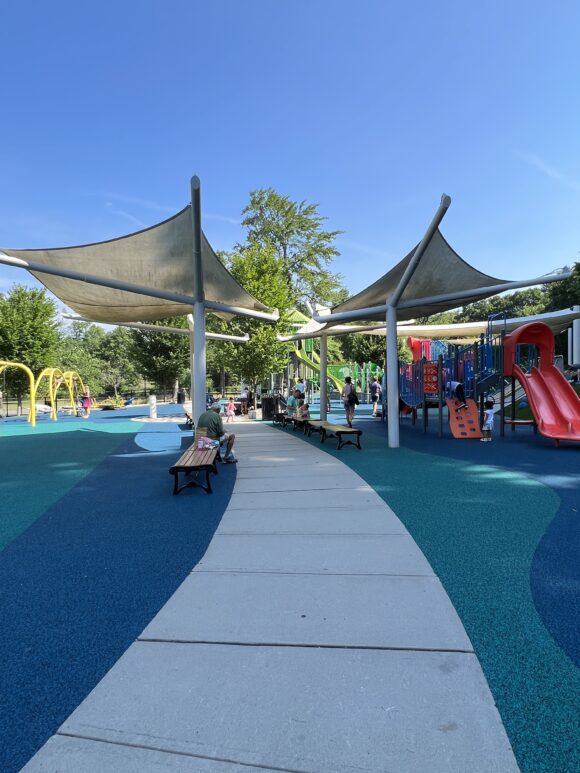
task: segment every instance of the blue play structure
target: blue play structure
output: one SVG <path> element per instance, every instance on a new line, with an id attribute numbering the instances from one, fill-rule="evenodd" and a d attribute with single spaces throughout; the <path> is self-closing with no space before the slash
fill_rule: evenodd
<path id="1" fill-rule="evenodd" d="M 493 315 L 489 318 L 486 333 L 481 335 L 477 341 L 462 346 L 444 341 L 413 341 L 412 349 L 415 359 L 413 363 L 399 363 L 399 381 L 400 411 L 405 414 L 411 414 L 414 423 L 417 417 L 417 408 L 422 408 L 424 430 L 427 428 L 429 408 L 438 408 L 440 429 L 442 425 L 442 413 L 445 402 L 445 385 L 452 380 L 463 383 L 467 398 L 483 403 L 484 397 L 492 394 L 498 387 L 502 380 L 503 356 L 502 352 L 504 331 L 494 334 L 492 322 L 500 316 L 505 320 L 505 314 Z M 526 350 L 522 357 L 533 359 L 533 352 Z M 386 400 L 386 384 L 383 378 L 383 394 Z"/>

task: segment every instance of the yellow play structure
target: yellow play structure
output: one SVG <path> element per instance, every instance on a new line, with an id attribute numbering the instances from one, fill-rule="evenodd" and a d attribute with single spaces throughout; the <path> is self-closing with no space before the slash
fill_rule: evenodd
<path id="1" fill-rule="evenodd" d="M 28 376 L 30 387 L 30 406 L 28 416 L 28 420 L 33 428 L 36 424 L 35 403 L 36 389 L 34 375 L 30 369 L 24 364 L 0 360 L 0 374 L 5 370 L 9 368 L 15 368 L 24 371 Z"/>
<path id="2" fill-rule="evenodd" d="M 77 371 L 63 371 L 55 367 L 48 367 L 42 370 L 36 379 L 30 369 L 24 364 L 0 360 L 0 375 L 6 368 L 16 368 L 22 370 L 28 375 L 30 387 L 30 406 L 28 414 L 28 420 L 33 428 L 36 424 L 36 412 L 35 408 L 36 396 L 44 379 L 48 381 L 48 395 L 50 403 L 50 416 L 51 420 L 57 420 L 57 393 L 62 386 L 66 387 L 70 400 L 70 411 L 75 415 L 79 401 L 79 394 L 84 395 L 89 393 Z M 86 412 L 82 415 L 87 418 L 90 414 L 90 399 L 89 404 L 83 407 Z"/>

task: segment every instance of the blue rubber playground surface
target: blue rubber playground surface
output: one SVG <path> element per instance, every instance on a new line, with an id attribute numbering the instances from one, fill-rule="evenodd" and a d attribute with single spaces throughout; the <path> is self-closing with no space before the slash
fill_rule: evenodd
<path id="1" fill-rule="evenodd" d="M 93 414 L 89 420 L 63 418 L 56 424 L 42 418 L 35 431 L 16 419 L 0 423 L 0 621 L 0 677 L 2 700 L 0 704 L 0 772 L 18 771 L 75 708 L 129 646 L 202 557 L 228 503 L 235 482 L 236 466 L 220 466 L 220 478 L 211 497 L 199 490 L 188 490 L 174 498 L 168 469 L 190 436 L 173 423 L 149 423 L 136 420 L 143 408 Z M 418 543 L 442 581 L 465 626 L 484 669 L 523 773 L 566 773 L 580 770 L 580 448 L 563 445 L 560 449 L 524 428 L 490 444 L 438 437 L 403 419 L 400 450 L 387 449 L 385 425 L 360 410 L 354 424 L 363 430 L 363 452 L 349 446 L 337 453 L 331 440 L 321 447 L 355 469 L 395 511 Z M 160 415 L 180 412 L 175 406 L 160 409 Z M 342 418 L 339 409 L 333 410 L 333 421 Z M 320 444 L 317 435 L 305 442 Z"/>
<path id="2" fill-rule="evenodd" d="M 93 688 L 139 634 L 202 557 L 229 501 L 235 480 L 235 465 L 222 465 L 213 496 L 191 489 L 172 497 L 172 479 L 167 470 L 180 454 L 182 439 L 192 438 L 175 423 L 155 424 L 130 420 L 146 408 L 92 413 L 90 419 L 62 418 L 56 424 L 42 417 L 34 431 L 22 419 L 0 422 L 0 618 L 2 622 L 0 638 L 0 772 L 18 771 Z M 176 412 L 176 407 L 161 407 L 158 414 Z"/>
<path id="3" fill-rule="evenodd" d="M 492 443 L 453 439 L 446 429 L 444 438 L 438 439 L 434 426 L 424 435 L 419 422 L 413 427 L 409 418 L 401 420 L 401 449 L 388 450 L 385 424 L 359 408 L 353 425 L 363 430 L 362 452 L 350 445 L 337 452 L 331 439 L 320 447 L 339 458 L 363 477 L 396 512 L 425 554 L 444 585 L 461 618 L 482 665 L 523 773 L 570 773 L 580 770 L 580 446 L 562 444 L 560 448 L 525 427 L 513 433 L 507 428 L 505 440 L 495 436 Z M 331 421 L 343 421 L 339 407 L 332 411 Z M 319 445 L 318 435 L 304 441 Z"/>

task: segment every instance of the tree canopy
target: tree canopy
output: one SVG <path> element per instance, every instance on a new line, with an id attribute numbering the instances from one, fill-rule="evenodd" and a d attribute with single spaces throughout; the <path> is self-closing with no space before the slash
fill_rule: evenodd
<path id="1" fill-rule="evenodd" d="M 341 337 L 343 355 L 347 360 L 356 362 L 362 365 L 365 362 L 373 362 L 384 367 L 386 355 L 386 344 L 384 336 L 366 335 L 359 333 L 355 333 Z M 404 362 L 410 362 L 412 358 L 411 352 L 407 346 L 403 337 L 397 337 L 398 359 Z"/>
<path id="2" fill-rule="evenodd" d="M 48 297 L 45 289 L 31 289 L 21 285 L 14 285 L 6 295 L 0 295 L 0 359 L 21 363 L 31 369 L 35 376 L 46 367 L 58 365 L 59 325 L 56 306 L 53 300 Z M 7 387 L 20 401 L 29 388 L 27 377 L 23 371 L 9 369 L 5 371 Z"/>
<path id="3" fill-rule="evenodd" d="M 288 313 L 292 306 L 293 296 L 292 291 L 288 284 L 285 267 L 272 244 L 248 243 L 245 247 L 227 256 L 226 261 L 229 269 L 234 277 L 251 293 L 266 305 L 280 310 L 280 320 L 275 324 L 262 322 L 255 320 L 243 319 L 228 326 L 230 332 L 250 333 L 250 342 L 243 344 L 213 344 L 212 349 L 220 349 L 231 358 L 229 363 L 221 363 L 231 372 L 245 380 L 253 386 L 268 377 L 270 373 L 280 371 L 285 367 L 287 360 L 288 344 L 277 341 L 277 335 L 288 333 Z"/>
<path id="4" fill-rule="evenodd" d="M 327 303 L 338 302 L 344 295 L 342 277 L 327 270 L 333 259 L 340 254 L 334 243 L 341 231 L 324 231 L 323 224 L 326 219 L 318 213 L 318 204 L 309 204 L 304 201 L 298 203 L 270 188 L 251 191 L 249 203 L 242 212 L 243 217 L 242 224 L 247 230 L 247 244 L 237 246 L 237 251 L 242 252 L 251 246 L 263 248 L 270 245 L 274 250 L 285 276 L 289 291 L 294 303 L 306 299 L 313 299 Z"/>
<path id="5" fill-rule="evenodd" d="M 569 279 L 553 283 L 545 287 L 546 301 L 546 311 L 552 311 L 571 307 L 576 305 L 580 305 L 580 263 L 576 262 L 572 268 L 572 277 Z"/>
<path id="6" fill-rule="evenodd" d="M 132 329 L 130 333 L 132 341 L 131 353 L 138 371 L 149 380 L 154 382 L 164 390 L 169 387 L 176 381 L 189 381 L 189 337 L 171 333 Z M 181 328 L 187 328 L 187 321 L 185 316 L 160 320 L 155 324 Z"/>

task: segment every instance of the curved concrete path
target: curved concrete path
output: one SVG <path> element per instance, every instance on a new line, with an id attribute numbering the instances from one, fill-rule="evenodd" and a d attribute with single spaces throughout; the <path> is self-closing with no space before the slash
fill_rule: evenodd
<path id="1" fill-rule="evenodd" d="M 444 590 L 409 533 L 376 493 L 343 463 L 288 432 L 253 423 L 236 425 L 240 463 L 231 502 L 204 558 L 134 644 L 24 770 L 95 773 L 175 770 L 184 773 L 239 773 L 277 771 L 292 773 L 341 773 L 367 771 L 379 773 L 509 773 L 518 769 L 483 673 L 464 630 Z M 201 492 L 184 492 L 192 498 L 192 518 L 203 503 Z M 347 446 L 344 454 L 360 452 Z"/>

